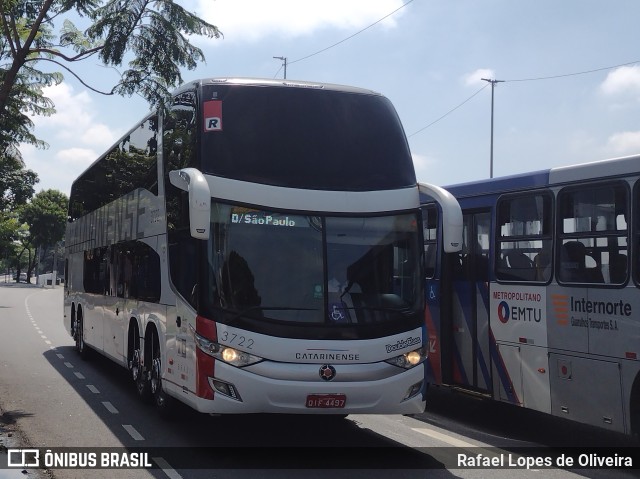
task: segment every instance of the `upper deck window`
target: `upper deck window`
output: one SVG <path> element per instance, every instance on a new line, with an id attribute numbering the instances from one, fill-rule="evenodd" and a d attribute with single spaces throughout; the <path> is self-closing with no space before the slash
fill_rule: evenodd
<path id="1" fill-rule="evenodd" d="M 137 189 L 145 189 L 156 195 L 158 194 L 157 153 L 158 143 L 158 128 L 157 115 L 154 114 L 140 123 L 137 127 L 133 129 L 87 170 L 73 183 L 71 192 L 69 218 L 74 220 L 94 211 Z"/>
<path id="2" fill-rule="evenodd" d="M 234 179 L 294 188 L 353 191 L 402 188 L 416 185 L 416 180 L 411 157 L 403 130 L 395 110 L 387 99 L 378 95 L 337 91 L 284 87 L 213 85 L 204 88 L 202 115 L 202 172 Z"/>

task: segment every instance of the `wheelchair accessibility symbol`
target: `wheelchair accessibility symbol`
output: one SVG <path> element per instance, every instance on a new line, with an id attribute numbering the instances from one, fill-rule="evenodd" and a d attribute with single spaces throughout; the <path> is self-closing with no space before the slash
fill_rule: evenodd
<path id="1" fill-rule="evenodd" d="M 429 284 L 428 287 L 427 296 L 427 300 L 432 303 L 437 301 L 438 295 L 438 285 L 436 284 Z"/>
<path id="2" fill-rule="evenodd" d="M 329 313 L 330 319 L 334 322 L 340 323 L 341 322 L 348 322 L 349 318 L 348 314 L 346 310 L 346 305 L 343 303 L 331 303 L 331 309 Z"/>

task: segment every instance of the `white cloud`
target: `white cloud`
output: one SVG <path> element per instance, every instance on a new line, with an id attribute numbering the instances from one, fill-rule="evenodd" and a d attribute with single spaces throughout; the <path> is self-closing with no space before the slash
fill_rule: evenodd
<path id="1" fill-rule="evenodd" d="M 98 147 L 101 149 L 106 149 L 114 143 L 117 138 L 113 131 L 106 125 L 101 123 L 94 123 L 85 130 L 79 138 L 84 144 L 91 145 Z"/>
<path id="2" fill-rule="evenodd" d="M 436 168 L 440 161 L 432 156 L 420 154 L 412 153 L 412 159 L 414 164 L 417 180 L 421 182 L 436 183 L 436 184 L 442 180 L 437 175 L 438 168 Z"/>
<path id="3" fill-rule="evenodd" d="M 367 26 L 379 20 L 403 5 L 403 0 L 325 0 L 321 2 L 313 2 L 298 0 L 215 0 L 197 0 L 197 13 L 222 31 L 225 41 L 231 42 L 242 41 L 256 41 L 266 36 L 275 35 L 286 37 L 292 37 L 311 34 L 317 30 L 331 27 L 346 30 L 356 30 Z M 380 22 L 388 28 L 395 27 L 397 18 L 403 13 L 404 9 Z"/>
<path id="4" fill-rule="evenodd" d="M 627 131 L 613 134 L 608 138 L 607 145 L 607 150 L 613 154 L 619 156 L 640 152 L 640 131 Z"/>
<path id="5" fill-rule="evenodd" d="M 97 157 L 97 155 L 95 151 L 91 149 L 81 148 L 69 148 L 58 151 L 55 155 L 55 158 L 65 164 L 75 168 L 79 166 L 84 169 L 91 164 Z"/>
<path id="6" fill-rule="evenodd" d="M 424 155 L 413 153 L 412 156 L 413 163 L 416 170 L 421 169 L 427 168 L 429 166 L 433 163 L 433 160 L 425 155 Z"/>
<path id="7" fill-rule="evenodd" d="M 98 109 L 87 91 L 76 92 L 68 82 L 44 89 L 44 95 L 52 100 L 58 112 L 50 117 L 33 117 L 35 128 L 34 134 L 51 145 L 47 151 L 38 150 L 29 145 L 21 144 L 20 149 L 28 169 L 35 170 L 40 179 L 39 186 L 44 189 L 53 188 L 68 193 L 72 181 L 97 158 L 98 152 L 104 150 L 114 143 L 120 133 L 117 128 L 112 128 L 101 121 Z"/>
<path id="8" fill-rule="evenodd" d="M 36 129 L 36 136 L 41 137 L 51 144 L 51 136 L 59 140 L 71 141 L 102 148 L 111 145 L 115 140 L 117 135 L 106 125 L 96 120 L 96 112 L 91 98 L 86 90 L 76 93 L 68 83 L 64 82 L 58 85 L 45 88 L 43 92 L 45 96 L 51 99 L 55 106 L 57 113 L 48 117 L 39 116 L 33 118 Z"/>
<path id="9" fill-rule="evenodd" d="M 58 85 L 45 88 L 43 91 L 44 96 L 49 98 L 53 101 L 57 113 L 50 116 L 39 116 L 32 118 L 37 128 L 55 129 L 57 134 L 63 137 L 74 136 L 78 131 L 78 127 L 90 123 L 92 115 L 87 111 L 92 101 L 86 91 L 74 94 L 73 89 L 68 83 L 64 82 Z"/>
<path id="10" fill-rule="evenodd" d="M 465 86 L 478 86 L 484 83 L 482 78 L 491 79 L 495 79 L 495 72 L 491 69 L 478 69 L 470 73 L 466 74 L 462 77 L 462 81 Z"/>
<path id="11" fill-rule="evenodd" d="M 603 93 L 610 96 L 630 94 L 635 95 L 640 95 L 640 66 L 623 66 L 609 73 L 603 83 L 601 84 L 600 88 Z"/>

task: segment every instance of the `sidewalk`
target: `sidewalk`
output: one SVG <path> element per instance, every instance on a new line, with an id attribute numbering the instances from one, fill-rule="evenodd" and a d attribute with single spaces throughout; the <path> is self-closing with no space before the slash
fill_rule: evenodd
<path id="1" fill-rule="evenodd" d="M 34 288 L 43 287 L 32 283 L 28 283 L 11 281 L 12 282 L 0 282 L 0 287 L 6 287 L 27 288 Z"/>
<path id="2" fill-rule="evenodd" d="M 28 448 L 27 442 L 22 436 L 17 426 L 16 416 L 21 412 L 8 413 L 0 410 L 0 479 L 14 479 L 23 478 L 42 479 L 49 479 L 53 477 L 48 471 L 41 469 L 6 468 L 8 461 L 8 449 L 23 448 Z"/>

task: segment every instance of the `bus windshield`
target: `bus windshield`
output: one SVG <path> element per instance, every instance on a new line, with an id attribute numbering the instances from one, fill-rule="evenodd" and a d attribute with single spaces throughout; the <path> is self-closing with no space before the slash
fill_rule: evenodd
<path id="1" fill-rule="evenodd" d="M 208 245 L 208 270 L 207 303 L 215 309 L 224 309 L 226 321 L 233 321 L 241 317 L 278 322 L 335 325 L 353 325 L 392 322 L 419 312 L 422 299 L 420 275 L 420 249 L 416 213 L 369 217 L 340 217 L 306 216 L 293 213 L 272 212 L 212 202 L 212 233 Z"/>

